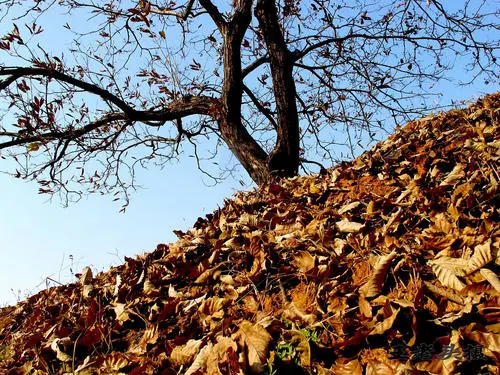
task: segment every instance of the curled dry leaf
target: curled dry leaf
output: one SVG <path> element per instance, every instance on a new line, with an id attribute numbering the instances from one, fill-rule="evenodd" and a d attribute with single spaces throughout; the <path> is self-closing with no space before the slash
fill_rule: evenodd
<path id="1" fill-rule="evenodd" d="M 445 256 L 438 256 L 434 260 L 427 262 L 431 265 L 438 265 L 444 268 L 451 270 L 455 275 L 460 276 L 465 276 L 466 273 L 469 273 L 465 270 L 469 268 L 470 261 L 462 258 L 457 258 Z"/>
<path id="2" fill-rule="evenodd" d="M 457 164 L 441 183 L 440 186 L 453 185 L 457 184 L 457 182 L 461 179 L 465 177 L 465 174 L 464 169 L 467 167 L 463 164 Z"/>
<path id="3" fill-rule="evenodd" d="M 492 239 L 488 239 L 484 244 L 478 245 L 474 248 L 474 252 L 471 258 L 469 259 L 468 264 L 466 271 L 468 274 L 473 272 L 483 267 L 487 264 L 494 259 L 492 251 L 491 240 Z"/>
<path id="4" fill-rule="evenodd" d="M 298 251 L 294 256 L 293 264 L 295 265 L 300 272 L 305 273 L 312 270 L 315 266 L 315 257 L 310 254 L 310 252 L 306 251 Z"/>
<path id="5" fill-rule="evenodd" d="M 91 295 L 91 294 L 94 289 L 92 285 L 90 284 L 86 284 L 88 285 L 84 285 L 82 289 L 82 296 L 84 299 L 88 299 Z"/>
<path id="6" fill-rule="evenodd" d="M 121 322 L 125 322 L 130 319 L 130 315 L 129 315 L 131 312 L 127 306 L 123 303 L 116 303 L 115 307 L 113 308 L 115 313 L 116 319 Z"/>
<path id="7" fill-rule="evenodd" d="M 218 319 L 222 318 L 224 316 L 224 312 L 223 308 L 226 301 L 225 299 L 218 297 L 212 297 L 207 299 L 203 300 L 199 308 L 200 313 L 207 316 Z"/>
<path id="8" fill-rule="evenodd" d="M 352 202 L 346 205 L 345 205 L 338 210 L 338 214 L 341 215 L 352 210 L 353 209 L 359 206 L 362 203 L 359 201 L 355 201 L 357 202 Z"/>
<path id="9" fill-rule="evenodd" d="M 338 361 L 332 366 L 333 374 L 338 375 L 363 375 L 363 368 L 357 358 L 346 363 L 338 363 L 342 361 Z M 343 359 L 342 362 L 344 361 Z"/>
<path id="10" fill-rule="evenodd" d="M 89 268 L 88 266 L 83 269 L 79 279 L 80 284 L 83 285 L 87 285 L 91 284 L 93 277 L 92 271 L 90 267 Z"/>
<path id="11" fill-rule="evenodd" d="M 312 314 L 308 314 L 301 310 L 294 302 L 289 302 L 283 312 L 283 316 L 287 319 L 291 320 L 292 321 L 299 321 L 304 324 L 309 325 L 313 324 L 316 320 L 316 317 Z"/>
<path id="12" fill-rule="evenodd" d="M 206 370 L 208 359 L 210 354 L 213 349 L 213 344 L 209 342 L 208 344 L 204 346 L 198 354 L 193 362 L 190 367 L 186 370 L 185 375 L 193 375 L 198 373 L 202 373 Z"/>
<path id="13" fill-rule="evenodd" d="M 113 352 L 105 357 L 104 362 L 100 369 L 105 371 L 102 372 L 113 373 L 119 372 L 123 368 L 127 366 L 130 362 L 126 356 L 122 353 L 117 352 Z"/>
<path id="14" fill-rule="evenodd" d="M 392 261 L 397 257 L 397 253 L 394 251 L 387 255 L 378 257 L 377 262 L 374 268 L 372 276 L 369 279 L 360 289 L 360 292 L 367 298 L 377 296 L 381 292 L 383 287 L 386 274 L 391 265 Z"/>
<path id="15" fill-rule="evenodd" d="M 366 374 L 369 375 L 395 375 L 399 373 L 390 364 L 386 363 L 384 363 L 376 359 L 371 359 L 367 361 L 366 368 Z"/>
<path id="16" fill-rule="evenodd" d="M 500 293 L 500 280 L 497 274 L 496 274 L 491 270 L 484 268 L 480 270 L 481 275 L 487 279 L 488 281 L 493 287 L 496 291 Z"/>
<path id="17" fill-rule="evenodd" d="M 71 346 L 72 341 L 68 338 L 55 338 L 52 342 L 50 346 L 50 347 L 56 354 L 57 359 L 63 362 L 68 362 L 72 361 L 72 356 L 69 354 Z"/>
<path id="18" fill-rule="evenodd" d="M 141 338 L 136 346 L 131 348 L 130 351 L 135 354 L 143 354 L 147 352 L 148 345 L 154 345 L 157 341 L 159 336 L 158 329 L 158 325 L 149 325 L 144 332 Z"/>
<path id="19" fill-rule="evenodd" d="M 288 341 L 294 347 L 297 354 L 298 354 L 300 363 L 302 367 L 307 369 L 311 367 L 311 347 L 308 339 L 302 331 L 296 330 L 290 330 L 283 335 Z"/>
<path id="20" fill-rule="evenodd" d="M 399 313 L 400 309 L 395 309 L 397 310 L 393 310 L 391 315 L 380 322 L 376 324 L 372 331 L 371 330 L 370 335 L 380 335 L 384 333 L 389 330 L 393 326 L 394 322 L 397 317 Z"/>
<path id="21" fill-rule="evenodd" d="M 209 351 L 206 364 L 206 373 L 212 375 L 222 375 L 226 372 L 222 372 L 220 368 L 231 368 L 231 374 L 240 375 L 244 374 L 238 359 L 238 354 L 237 356 L 238 348 L 236 343 L 232 338 L 220 336 L 217 338 L 217 342 L 213 347 L 213 349 Z"/>
<path id="22" fill-rule="evenodd" d="M 463 336 L 471 340 L 476 342 L 493 353 L 484 352 L 485 355 L 489 355 L 494 358 L 498 358 L 500 354 L 500 333 L 494 333 L 485 331 L 479 326 L 475 323 L 473 323 L 465 327 L 460 330 Z"/>

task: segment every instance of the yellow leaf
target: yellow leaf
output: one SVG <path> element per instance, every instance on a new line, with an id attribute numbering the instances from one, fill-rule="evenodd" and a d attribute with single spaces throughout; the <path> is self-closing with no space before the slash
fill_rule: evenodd
<path id="1" fill-rule="evenodd" d="M 159 34 L 163 39 L 166 39 L 166 35 L 164 31 L 160 31 Z"/>

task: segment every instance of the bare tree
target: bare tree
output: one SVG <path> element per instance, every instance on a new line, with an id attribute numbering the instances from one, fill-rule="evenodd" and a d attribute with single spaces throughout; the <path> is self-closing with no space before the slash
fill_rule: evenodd
<path id="1" fill-rule="evenodd" d="M 4 113 L 0 131 L 0 156 L 17 160 L 16 177 L 36 179 L 41 185 L 41 192 L 110 191 L 118 187 L 122 192 L 133 186 L 135 167 L 152 162 L 161 165 L 178 157 L 184 144 L 193 145 L 195 152 L 205 142 L 213 146 L 214 155 L 221 144 L 225 144 L 257 184 L 264 184 L 274 176 L 294 176 L 309 157 L 319 156 L 327 164 L 335 161 L 334 146 L 340 142 L 352 147 L 361 139 L 372 136 L 391 119 L 396 123 L 401 123 L 430 110 L 427 98 L 437 94 L 429 88 L 436 82 L 450 77 L 446 74 L 458 63 L 465 63 L 469 78 L 465 85 L 479 79 L 497 83 L 499 70 L 495 56 L 498 52 L 498 12 L 481 0 L 465 0 L 449 6 L 437 0 L 358 1 L 332 0 L 235 0 L 231 5 L 213 0 L 159 1 L 91 1 L 80 0 L 42 1 L 2 0 L 0 6 L 2 24 L 12 21 L 13 29 L 1 39 L 0 92 Z M 58 23 L 73 34 L 73 43 L 55 57 L 39 40 Z M 339 129 L 347 135 L 339 140 Z M 88 29 L 82 30 L 82 19 Z"/>

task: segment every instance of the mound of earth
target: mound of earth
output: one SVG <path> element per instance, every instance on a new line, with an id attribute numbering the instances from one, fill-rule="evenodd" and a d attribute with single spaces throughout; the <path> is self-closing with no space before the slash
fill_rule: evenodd
<path id="1" fill-rule="evenodd" d="M 223 208 L 198 220 L 189 232 L 176 232 L 180 240 L 133 259 L 125 258 L 125 264 L 94 276 L 87 267 L 75 284 L 47 289 L 14 306 L 0 310 L 0 375 L 9 374 L 269 374 L 494 374 L 500 372 L 500 227 L 499 223 L 500 93 L 485 97 L 466 109 L 444 112 L 412 122 L 350 163 L 343 163 L 320 175 L 303 176 L 274 183 L 258 191 L 236 194 Z"/>

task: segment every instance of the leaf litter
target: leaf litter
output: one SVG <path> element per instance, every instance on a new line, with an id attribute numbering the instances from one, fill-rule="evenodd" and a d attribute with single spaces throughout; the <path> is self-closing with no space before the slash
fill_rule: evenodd
<path id="1" fill-rule="evenodd" d="M 0 309 L 0 374 L 184 374 L 190 375 L 262 374 L 494 374 L 500 372 L 500 227 L 499 223 L 500 93 L 484 97 L 468 108 L 439 113 L 410 123 L 350 163 L 342 163 L 324 173 L 283 180 L 254 191 L 238 193 L 220 209 L 200 219 L 186 232 L 176 231 L 178 242 L 158 245 L 154 252 L 126 259 L 124 264 L 94 276 L 87 267 L 77 283 L 46 289 L 15 306 Z"/>

